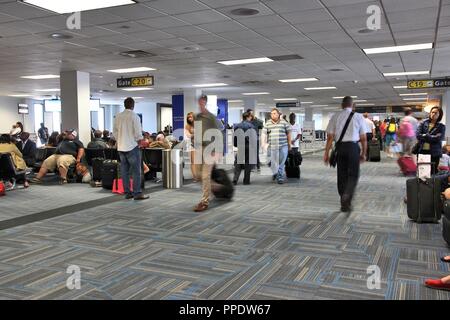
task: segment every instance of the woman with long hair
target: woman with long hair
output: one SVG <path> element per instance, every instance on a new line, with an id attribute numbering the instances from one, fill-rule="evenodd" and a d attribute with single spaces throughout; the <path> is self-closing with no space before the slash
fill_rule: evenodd
<path id="1" fill-rule="evenodd" d="M 193 112 L 189 112 L 186 117 L 186 124 L 184 130 L 184 134 L 186 142 L 186 151 L 190 154 L 191 166 L 191 171 L 194 183 L 198 181 L 197 166 L 195 163 L 194 159 L 195 155 L 194 142 L 194 128 L 195 116 Z"/>
<path id="2" fill-rule="evenodd" d="M 439 107 L 433 107 L 430 111 L 429 118 L 423 121 L 419 126 L 417 133 L 418 144 L 417 152 L 421 154 L 427 154 L 431 155 L 432 169 L 432 174 L 437 174 L 439 162 L 442 155 L 442 143 L 445 139 L 445 135 L 446 127 L 441 121 L 443 117 L 443 110 Z"/>

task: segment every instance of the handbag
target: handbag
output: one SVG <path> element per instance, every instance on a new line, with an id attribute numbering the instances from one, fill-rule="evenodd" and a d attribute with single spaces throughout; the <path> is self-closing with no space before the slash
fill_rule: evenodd
<path id="1" fill-rule="evenodd" d="M 340 137 L 338 141 L 335 144 L 331 152 L 329 159 L 329 163 L 332 168 L 336 167 L 337 163 L 338 153 L 338 149 L 339 145 L 342 141 L 349 126 L 350 122 L 352 119 L 354 115 L 354 112 L 352 112 L 349 116 L 346 122 Z"/>

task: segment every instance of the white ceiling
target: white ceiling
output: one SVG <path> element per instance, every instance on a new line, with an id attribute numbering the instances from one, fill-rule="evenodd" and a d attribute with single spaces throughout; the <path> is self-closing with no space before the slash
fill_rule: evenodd
<path id="1" fill-rule="evenodd" d="M 258 102 L 273 104 L 273 99 L 297 97 L 304 101 L 332 105 L 337 103 L 333 96 L 353 95 L 379 105 L 404 103 L 397 93 L 408 90 L 393 90 L 392 85 L 405 85 L 407 78 L 384 78 L 382 72 L 431 70 L 433 77 L 450 76 L 450 0 L 262 0 L 141 0 L 135 5 L 82 12 L 82 30 L 70 31 L 66 29 L 66 15 L 59 15 L 12 0 L 0 0 L 0 67 L 2 74 L 0 81 L 0 95 L 31 93 L 36 89 L 54 88 L 59 86 L 59 80 L 24 80 L 20 76 L 38 74 L 57 74 L 63 70 L 80 70 L 92 73 L 91 86 L 94 96 L 107 99 L 123 97 L 127 93 L 115 88 L 116 75 L 105 71 L 111 69 L 146 66 L 155 68 L 155 90 L 147 93 L 140 92 L 136 94 L 153 100 L 170 101 L 171 95 L 198 83 L 224 82 L 230 85 L 225 88 L 215 88 L 204 91 L 224 98 L 243 99 L 241 93 L 267 91 L 272 95 L 258 98 Z M 413 44 L 435 41 L 435 49 L 414 52 L 394 53 L 366 56 L 361 48 Z M 240 66 L 226 66 L 215 63 L 223 60 L 282 55 L 297 54 L 305 59 Z M 379 5 L 383 11 L 381 30 L 370 34 L 360 34 L 359 30 L 366 28 L 367 7 L 373 4 Z M 118 53 L 129 50 L 145 50 L 157 56 L 141 59 L 121 57 Z M 282 84 L 276 80 L 302 77 L 317 77 L 321 82 Z M 230 11 L 237 8 L 251 8 L 259 10 L 259 14 L 251 17 L 233 16 Z M 336 86 L 339 90 L 325 91 L 304 91 L 306 86 Z M 72 35 L 72 39 L 65 41 L 48 38 L 52 32 L 61 32 Z M 184 47 L 199 47 L 197 52 L 185 52 Z M 98 94 L 97 90 L 112 90 L 116 92 Z M 250 81 L 261 81 L 258 85 L 242 84 Z M 343 71 L 332 72 L 336 68 Z"/>

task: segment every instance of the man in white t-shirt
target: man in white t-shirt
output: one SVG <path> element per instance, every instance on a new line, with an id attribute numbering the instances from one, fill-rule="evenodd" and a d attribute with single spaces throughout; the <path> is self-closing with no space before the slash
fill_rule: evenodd
<path id="1" fill-rule="evenodd" d="M 296 115 L 292 112 L 289 116 L 289 121 L 291 125 L 291 140 L 292 150 L 295 152 L 299 151 L 300 142 L 301 136 L 301 129 L 299 125 L 295 123 L 296 121 Z"/>

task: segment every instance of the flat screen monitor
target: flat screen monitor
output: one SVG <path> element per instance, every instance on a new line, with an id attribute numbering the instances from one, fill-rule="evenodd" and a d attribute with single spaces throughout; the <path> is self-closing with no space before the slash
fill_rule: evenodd
<path id="1" fill-rule="evenodd" d="M 18 113 L 21 114 L 29 114 L 29 108 L 27 104 L 18 104 Z"/>

